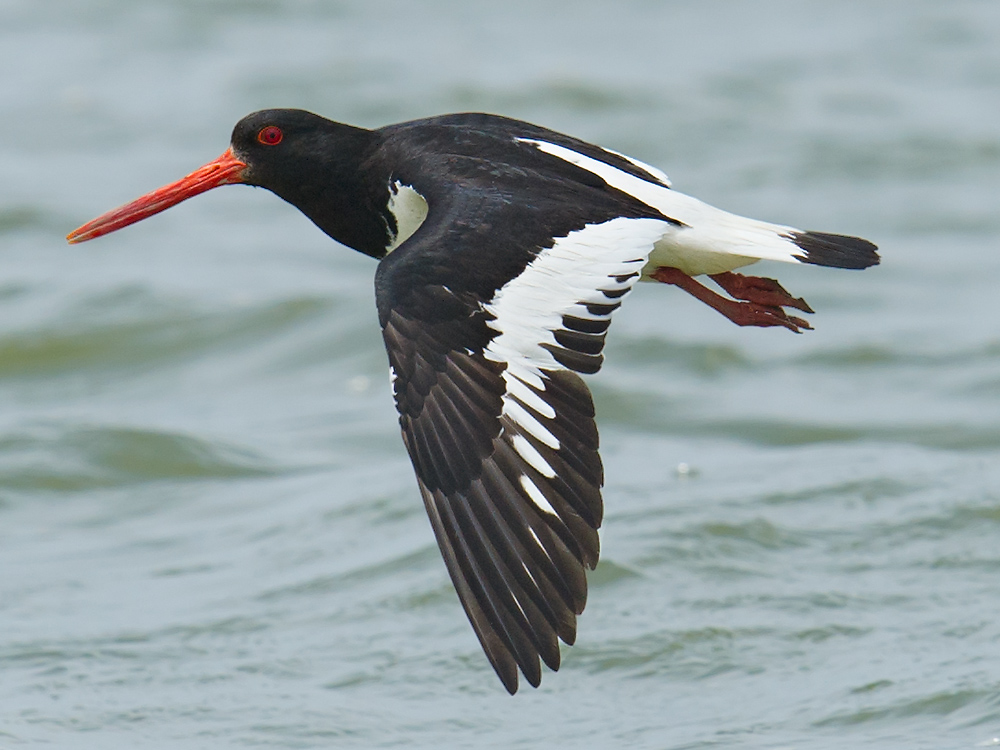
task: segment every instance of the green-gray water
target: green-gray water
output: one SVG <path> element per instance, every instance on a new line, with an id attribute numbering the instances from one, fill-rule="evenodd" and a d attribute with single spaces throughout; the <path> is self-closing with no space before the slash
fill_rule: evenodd
<path id="1" fill-rule="evenodd" d="M 975 748 L 1000 744 L 1000 8 L 994 0 L 832 2 L 476 2 L 8 0 L 0 3 L 0 739 L 0 748 L 536 748 Z M 374 263 L 332 243 L 294 210 L 263 191 L 226 187 L 102 240 L 70 248 L 62 235 L 92 216 L 184 174 L 223 151 L 234 122 L 252 109 L 293 105 L 367 127 L 446 111 L 488 110 L 537 122 L 614 148 L 666 169 L 678 189 L 735 212 L 812 229 L 862 235 L 881 245 L 884 265 L 861 273 L 771 265 L 758 268 L 813 304 L 815 332 L 743 329 L 668 286 L 643 285 L 627 300 L 610 333 L 606 368 L 593 379 L 607 476 L 603 552 L 576 644 L 539 688 L 508 697 L 488 666 L 445 575 L 398 432 L 371 292 Z"/>

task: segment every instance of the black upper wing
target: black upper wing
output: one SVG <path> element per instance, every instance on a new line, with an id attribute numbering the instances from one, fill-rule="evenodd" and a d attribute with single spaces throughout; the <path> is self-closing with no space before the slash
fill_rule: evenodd
<path id="1" fill-rule="evenodd" d="M 518 687 L 518 668 L 532 686 L 541 680 L 540 659 L 554 670 L 560 665 L 559 639 L 572 644 L 587 595 L 585 570 L 598 562 L 603 474 L 591 396 L 577 372 L 597 372 L 610 317 L 639 276 L 652 245 L 665 229 L 663 219 L 625 216 L 616 196 L 572 202 L 594 186 L 571 187 L 533 175 L 508 174 L 509 180 L 518 182 L 516 202 L 493 162 L 489 181 L 475 179 L 477 164 L 450 165 L 454 177 L 426 186 L 430 211 L 421 229 L 381 262 L 376 278 L 377 300 L 404 439 L 435 534 L 460 599 L 494 669 L 512 694 Z"/>

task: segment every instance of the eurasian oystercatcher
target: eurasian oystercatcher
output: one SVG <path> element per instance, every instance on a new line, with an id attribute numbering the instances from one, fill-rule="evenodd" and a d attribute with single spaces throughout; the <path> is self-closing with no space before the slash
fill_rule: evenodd
<path id="1" fill-rule="evenodd" d="M 793 298 L 776 281 L 732 272 L 761 259 L 855 269 L 878 264 L 877 247 L 865 239 L 802 230 L 736 216 L 672 190 L 664 172 L 629 157 L 532 124 L 487 114 L 452 114 L 367 130 L 335 122 L 302 110 L 275 109 L 252 113 L 237 123 L 227 152 L 186 177 L 89 222 L 67 236 L 70 242 L 86 241 L 136 222 L 211 188 L 236 182 L 267 188 L 298 208 L 333 239 L 381 261 L 375 274 L 375 294 L 403 436 L 435 535 L 459 598 L 491 664 L 510 694 L 518 688 L 518 668 L 533 687 L 541 681 L 540 659 L 554 671 L 560 664 L 559 638 L 572 645 L 587 596 L 586 570 L 598 561 L 603 477 L 592 398 L 580 375 L 598 372 L 612 315 L 638 280 L 656 280 L 681 287 L 740 325 L 782 326 L 797 332 L 809 325 L 782 308 L 813 312 L 802 298 Z M 720 296 L 691 277 L 705 274 L 731 297 Z"/>

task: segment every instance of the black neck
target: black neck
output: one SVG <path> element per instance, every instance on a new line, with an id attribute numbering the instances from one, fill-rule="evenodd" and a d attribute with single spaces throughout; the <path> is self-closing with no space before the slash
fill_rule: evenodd
<path id="1" fill-rule="evenodd" d="M 326 121 L 322 129 L 317 129 L 295 143 L 295 149 L 284 154 L 281 161 L 271 164 L 259 161 L 254 163 L 248 177 L 248 183 L 267 188 L 299 209 L 330 237 L 358 251 L 376 258 L 384 257 L 390 236 L 386 219 L 389 175 L 378 169 L 372 158 L 380 137 L 375 132 L 338 123 Z"/>

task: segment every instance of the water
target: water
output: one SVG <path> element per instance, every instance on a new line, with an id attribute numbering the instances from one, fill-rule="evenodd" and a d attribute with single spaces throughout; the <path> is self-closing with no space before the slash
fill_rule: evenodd
<path id="1" fill-rule="evenodd" d="M 998 745 L 1000 733 L 1000 230 L 1000 6 L 993 2 L 579 2 L 161 2 L 0 2 L 0 257 L 0 747 L 119 748 L 321 747 L 968 748 Z M 607 473 L 603 553 L 576 646 L 565 650 L 563 669 L 510 699 L 492 674 L 448 584 L 399 438 L 371 294 L 372 262 L 333 245 L 297 212 L 261 190 L 221 189 L 101 241 L 70 248 L 61 237 L 81 222 L 218 156 L 243 113 L 267 106 L 299 106 L 363 126 L 470 108 L 521 117 L 608 145 L 665 168 L 680 189 L 745 215 L 872 238 L 883 248 L 884 266 L 861 273 L 763 266 L 816 308 L 813 333 L 739 329 L 675 290 L 644 284 L 615 319 L 605 370 L 593 379 Z"/>

